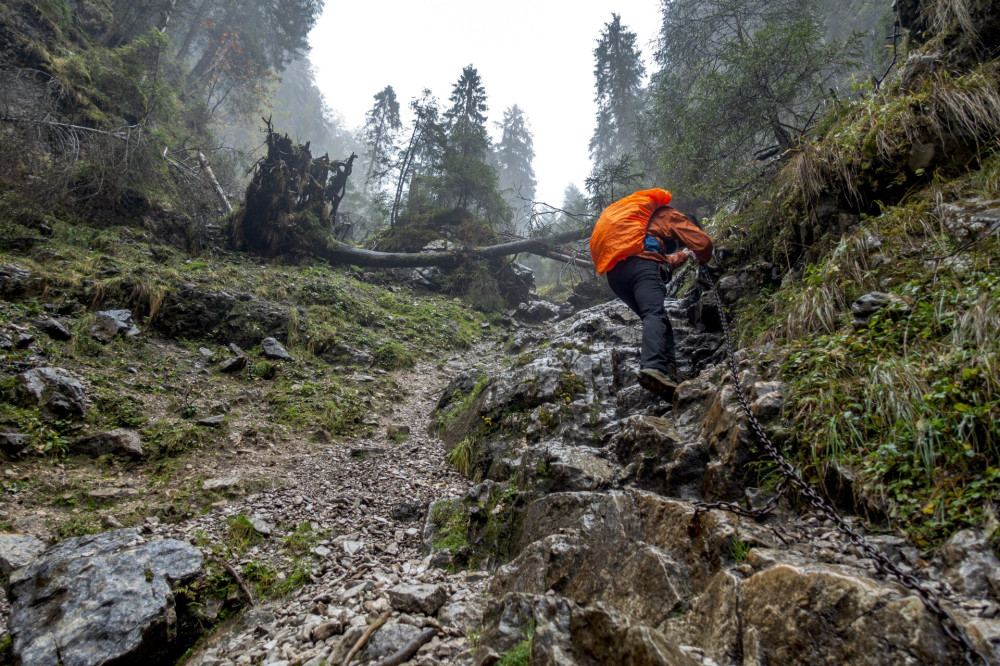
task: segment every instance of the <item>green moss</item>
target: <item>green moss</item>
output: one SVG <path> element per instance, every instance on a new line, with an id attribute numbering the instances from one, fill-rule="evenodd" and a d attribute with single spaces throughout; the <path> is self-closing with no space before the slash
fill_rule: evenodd
<path id="1" fill-rule="evenodd" d="M 462 504 L 460 500 L 449 502 L 442 502 L 436 505 L 432 515 L 433 523 L 437 526 L 439 538 L 433 544 L 432 549 L 437 550 L 449 550 L 453 555 L 457 555 L 464 549 L 469 549 L 469 543 L 466 534 L 469 518 L 468 510 Z"/>
<path id="2" fill-rule="evenodd" d="M 278 367 L 276 363 L 265 361 L 261 361 L 250 366 L 249 371 L 250 376 L 266 380 L 272 380 L 278 375 Z"/>
<path id="3" fill-rule="evenodd" d="M 70 517 L 68 520 L 58 525 L 56 531 L 58 535 L 62 539 L 100 533 L 106 529 L 101 525 L 100 516 L 92 513 L 86 513 Z"/>
<path id="4" fill-rule="evenodd" d="M 388 370 L 413 368 L 416 365 L 417 358 L 415 353 L 402 344 L 393 340 L 384 341 L 374 349 L 375 365 Z"/>

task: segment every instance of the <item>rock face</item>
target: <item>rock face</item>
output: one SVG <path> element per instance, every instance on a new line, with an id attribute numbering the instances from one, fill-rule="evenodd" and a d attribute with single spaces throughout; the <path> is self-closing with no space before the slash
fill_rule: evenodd
<path id="1" fill-rule="evenodd" d="M 192 581 L 202 574 L 202 553 L 188 543 L 170 539 L 145 542 L 134 529 L 122 529 L 97 535 L 69 539 L 54 546 L 29 565 L 12 573 L 9 580 L 11 607 L 10 624 L 15 658 L 24 666 L 63 664 L 67 666 L 82 666 L 109 663 L 158 663 L 179 655 L 185 647 L 178 633 L 178 609 L 173 592 L 179 586 Z"/>
<path id="2" fill-rule="evenodd" d="M 635 383 L 639 323 L 621 304 L 609 303 L 585 310 L 536 335 L 548 344 L 532 347 L 528 333 L 516 344 L 521 356 L 513 368 L 494 375 L 472 372 L 456 377 L 438 403 L 439 426 L 453 455 L 469 455 L 471 469 L 486 479 L 461 497 L 432 503 L 423 535 L 436 566 L 495 565 L 476 664 L 490 664 L 529 639 L 532 664 L 948 664 L 961 662 L 963 654 L 913 592 L 872 575 L 875 567 L 858 558 L 853 546 L 830 527 L 772 514 L 766 525 L 781 526 L 783 537 L 765 525 L 717 510 L 702 511 L 695 524 L 695 500 L 765 502 L 769 492 L 754 487 L 757 452 L 710 320 L 692 326 L 687 316 L 694 304 L 668 300 L 682 371 L 689 379 L 678 386 L 672 405 L 659 402 Z M 1000 660 L 1000 625 L 989 612 L 1000 565 L 982 537 L 959 534 L 942 553 L 943 577 L 970 602 L 954 614 L 982 651 Z M 755 416 L 767 426 L 782 417 L 786 387 L 776 379 L 774 368 L 743 351 L 736 358 L 740 383 Z M 906 567 L 902 544 L 882 537 L 895 561 Z"/>

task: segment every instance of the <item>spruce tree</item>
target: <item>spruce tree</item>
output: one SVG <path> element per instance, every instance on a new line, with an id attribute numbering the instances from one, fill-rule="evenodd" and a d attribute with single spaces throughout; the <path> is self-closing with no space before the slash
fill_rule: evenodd
<path id="1" fill-rule="evenodd" d="M 589 144 L 590 154 L 596 169 L 634 151 L 636 140 L 634 125 L 641 106 L 642 81 L 645 74 L 645 68 L 641 61 L 641 54 L 636 45 L 637 35 L 622 25 L 620 15 L 612 13 L 612 22 L 606 23 L 594 51 L 595 61 L 595 99 L 598 105 L 597 126 Z"/>
<path id="2" fill-rule="evenodd" d="M 660 70 L 655 77 L 655 98 L 651 120 L 659 125 L 661 166 L 666 178 L 686 191 L 699 190 L 718 199 L 739 192 L 756 171 L 755 159 L 793 149 L 826 97 L 830 85 L 841 70 L 852 65 L 852 42 L 827 41 L 812 0 L 674 0 L 665 4 L 662 49 L 658 55 Z"/>
<path id="3" fill-rule="evenodd" d="M 394 89 L 390 85 L 386 87 L 374 96 L 374 104 L 366 115 L 366 120 L 362 133 L 367 152 L 368 161 L 364 181 L 366 190 L 372 192 L 380 190 L 393 167 L 395 158 L 397 136 L 402 126 L 399 106 Z"/>
<path id="4" fill-rule="evenodd" d="M 447 135 L 439 190 L 443 204 L 481 213 L 492 223 L 498 223 L 510 213 L 497 192 L 497 175 L 491 163 L 490 140 L 486 127 L 487 97 L 480 77 L 473 65 L 464 68 L 460 77 L 453 87 L 449 100 L 451 105 L 444 114 Z"/>
<path id="5" fill-rule="evenodd" d="M 516 104 L 505 110 L 502 125 L 502 136 L 496 150 L 496 159 L 499 190 L 513 214 L 512 222 L 515 231 L 523 231 L 532 214 L 532 205 L 536 190 L 536 180 L 532 164 L 534 158 L 533 139 L 524 113 Z"/>

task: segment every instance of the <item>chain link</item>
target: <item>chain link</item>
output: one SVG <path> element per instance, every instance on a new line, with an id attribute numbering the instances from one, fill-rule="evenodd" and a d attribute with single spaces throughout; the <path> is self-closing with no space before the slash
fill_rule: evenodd
<path id="1" fill-rule="evenodd" d="M 725 502 L 695 502 L 695 512 L 689 532 L 694 537 L 698 532 L 698 514 L 711 509 L 720 509 L 756 519 L 773 511 L 781 497 L 787 490 L 794 488 L 811 508 L 833 522 L 837 528 L 864 557 L 873 562 L 878 572 L 895 578 L 904 586 L 917 594 L 925 606 L 937 619 L 944 633 L 962 648 L 966 664 L 990 664 L 987 657 L 975 649 L 965 630 L 942 605 L 939 595 L 911 573 L 904 572 L 880 550 L 869 542 L 852 526 L 815 490 L 769 438 L 753 412 L 740 384 L 730 328 L 717 287 L 708 270 L 702 265 L 699 270 L 712 289 L 724 331 L 728 361 L 737 396 L 751 428 L 763 445 L 767 454 L 777 466 L 781 476 L 776 492 L 765 505 L 757 509 L 747 509 L 737 504 Z"/>

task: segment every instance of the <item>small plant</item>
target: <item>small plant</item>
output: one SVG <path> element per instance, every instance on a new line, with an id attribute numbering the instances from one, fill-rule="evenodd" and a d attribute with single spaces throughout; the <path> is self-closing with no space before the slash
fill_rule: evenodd
<path id="1" fill-rule="evenodd" d="M 258 559 L 254 559 L 242 566 L 242 574 L 247 583 L 252 584 L 259 595 L 266 596 L 279 580 L 278 573 L 272 566 Z"/>
<path id="2" fill-rule="evenodd" d="M 534 620 L 529 620 L 526 632 L 526 638 L 518 643 L 515 647 L 501 655 L 498 666 L 526 666 L 530 663 L 531 647 L 535 625 Z"/>
<path id="3" fill-rule="evenodd" d="M 446 549 L 454 555 L 458 554 L 460 550 L 470 545 L 466 536 L 466 530 L 469 518 L 468 513 L 458 500 L 437 505 L 432 513 L 432 520 L 439 528 L 440 537 L 433 545 L 433 550 L 442 550 Z"/>
<path id="4" fill-rule="evenodd" d="M 745 542 L 739 539 L 733 539 L 730 543 L 730 554 L 736 564 L 740 564 L 746 561 L 750 550 L 753 546 L 751 543 Z"/>
<path id="5" fill-rule="evenodd" d="M 261 537 L 254 527 L 250 519 L 241 513 L 231 517 L 227 520 L 226 544 L 232 553 L 241 554 L 251 545 L 259 541 Z"/>
<path id="6" fill-rule="evenodd" d="M 448 454 L 448 462 L 458 471 L 467 477 L 471 472 L 475 456 L 474 446 L 472 441 L 468 436 L 454 446 Z"/>
<path id="7" fill-rule="evenodd" d="M 291 552 L 302 554 L 308 552 L 323 539 L 324 534 L 320 531 L 314 529 L 309 521 L 302 521 L 290 535 L 284 538 L 283 543 Z"/>

